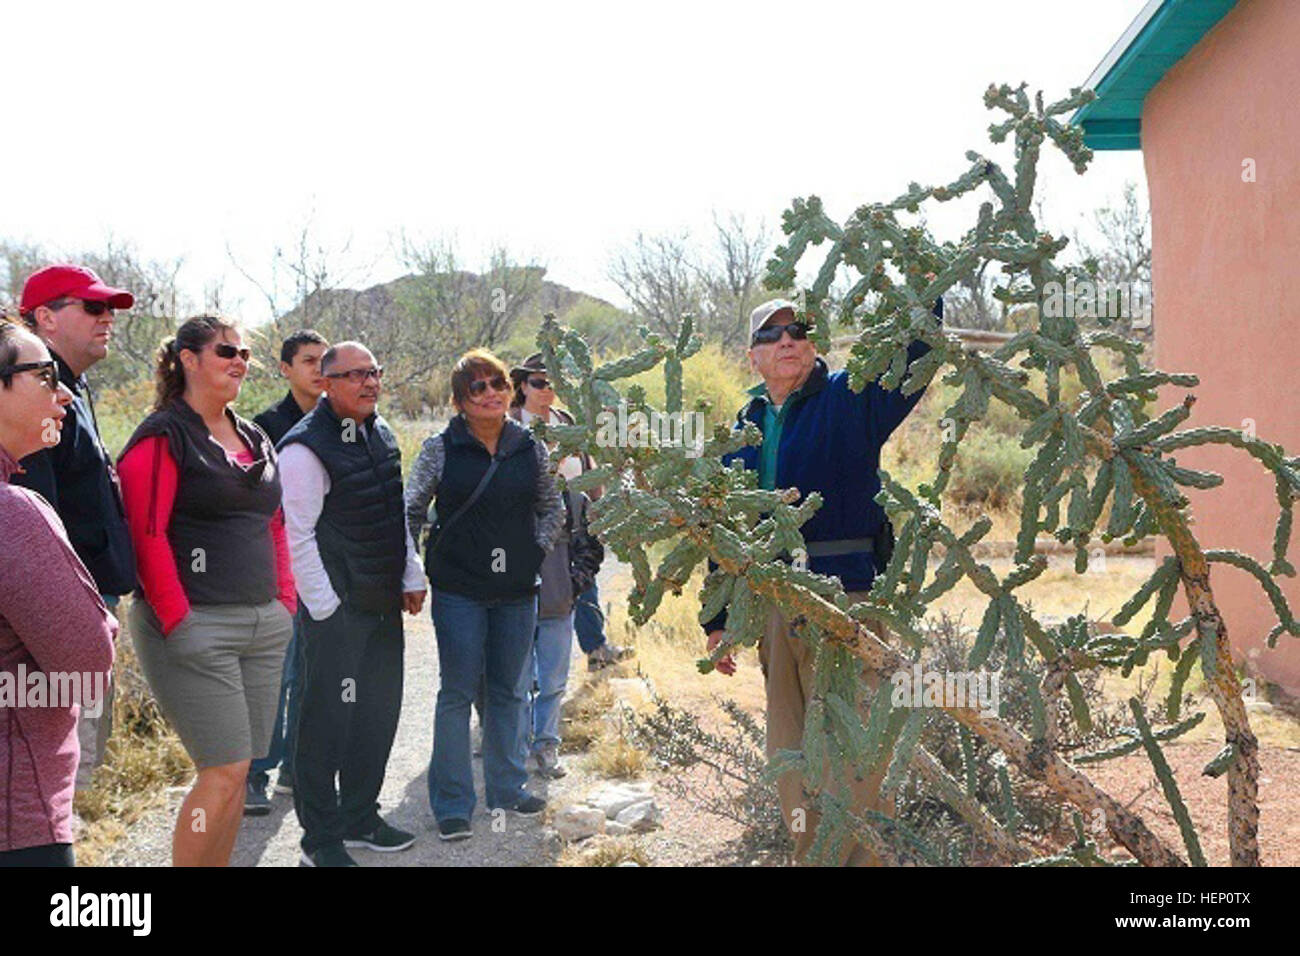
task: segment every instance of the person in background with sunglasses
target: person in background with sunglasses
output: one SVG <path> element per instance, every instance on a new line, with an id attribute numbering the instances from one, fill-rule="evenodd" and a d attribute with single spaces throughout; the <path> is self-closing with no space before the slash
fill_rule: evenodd
<path id="1" fill-rule="evenodd" d="M 227 866 L 242 816 L 246 779 L 251 758 L 268 751 L 296 598 L 281 510 L 281 482 L 274 448 L 263 430 L 232 412 L 252 357 L 236 324 L 225 318 L 204 314 L 187 320 L 157 351 L 155 408 L 130 438 L 119 461 L 128 522 L 135 548 L 140 585 L 129 611 L 136 655 L 161 709 L 178 734 L 198 771 L 196 782 L 182 804 L 173 837 L 174 865 Z"/>
<path id="2" fill-rule="evenodd" d="M 761 489 L 797 488 L 802 496 L 817 491 L 824 503 L 801 529 L 807 546 L 808 567 L 812 572 L 839 578 L 851 601 L 864 600 L 878 569 L 882 571 L 893 542 L 884 509 L 874 499 L 880 488 L 878 473 L 882 445 L 921 399 L 924 389 L 908 395 L 870 383 L 860 392 L 851 391 L 847 371 L 830 372 L 792 302 L 775 298 L 760 305 L 751 312 L 749 360 L 763 381 L 750 390 L 751 400 L 738 412 L 736 428 L 752 422 L 762 433 L 762 442 L 723 457 L 724 464 L 739 459 L 746 470 L 756 470 Z M 759 650 L 767 698 L 766 752 L 770 759 L 780 750 L 801 748 L 807 703 L 814 693 L 813 656 L 780 611 L 772 609 Z M 815 839 L 819 815 L 805 803 L 800 772 L 795 770 L 777 779 L 783 816 L 795 839 L 794 860 L 802 863 Z M 891 813 L 879 795 L 884 772 L 853 784 L 851 798 L 854 811 L 869 809 Z M 846 840 L 839 863 L 865 866 L 878 862 L 864 847 Z M 710 653 L 725 639 L 726 609 L 704 625 Z M 918 339 L 907 348 L 910 362 L 929 352 L 930 347 Z M 735 661 L 729 654 L 718 661 L 717 669 L 726 676 L 735 673 Z M 865 622 L 883 638 L 882 624 Z M 942 300 L 937 301 L 933 312 L 942 320 Z"/>
<path id="3" fill-rule="evenodd" d="M 106 604 L 115 610 L 120 597 L 135 589 L 135 564 L 118 481 L 110 455 L 101 441 L 86 373 L 108 354 L 117 309 L 130 309 L 135 302 L 131 292 L 106 285 L 91 268 L 60 263 L 40 269 L 25 280 L 19 311 L 28 328 L 45 342 L 57 367 L 58 378 L 72 395 L 60 443 L 25 458 L 12 482 L 42 494 L 60 516 L 74 549 L 91 574 Z M 112 683 L 99 716 L 83 713 L 77 723 L 81 757 L 78 767 L 77 790 L 90 789 L 93 770 L 103 762 L 112 725 Z"/>
<path id="4" fill-rule="evenodd" d="M 356 866 L 348 846 L 393 853 L 414 844 L 415 835 L 391 825 L 379 817 L 379 798 L 401 711 L 404 643 L 402 612 L 419 614 L 427 592 L 417 553 L 405 522 L 400 449 L 396 436 L 377 411 L 383 369 L 363 344 L 345 341 L 325 350 L 319 365 L 326 384 L 323 397 L 280 441 L 286 521 L 300 597 L 305 608 L 298 661 L 304 684 L 296 731 L 294 799 L 303 834 L 300 866 Z"/>
<path id="5" fill-rule="evenodd" d="M 565 510 L 552 474 L 546 445 L 506 415 L 511 391 L 506 366 L 490 351 L 475 348 L 459 358 L 451 373 L 453 403 L 458 411 L 444 431 L 424 441 L 406 493 L 406 516 L 413 540 L 418 541 L 433 499 L 437 516 L 427 549 L 425 566 L 432 589 L 430 603 L 439 651 L 440 681 L 428 781 L 431 806 L 443 841 L 469 838 L 476 803 L 469 736 L 470 709 L 482 677 L 486 683 L 483 762 L 486 806 L 532 817 L 543 812 L 546 801 L 526 791 L 525 741 L 531 673 L 527 667 L 537 619 L 539 568 L 563 527 Z"/>
<path id="6" fill-rule="evenodd" d="M 275 789 L 277 793 L 292 793 L 295 745 L 293 734 L 301 702 L 302 682 L 297 663 L 302 612 L 301 603 L 295 620 L 293 637 L 286 651 L 281 690 L 270 747 L 267 755 L 253 759 L 246 788 L 244 811 L 246 815 L 267 815 L 272 808 L 266 792 L 271 771 L 279 768 Z M 278 444 L 292 427 L 314 408 L 324 390 L 326 382 L 321 371 L 321 360 L 329 345 L 327 340 L 315 330 L 299 329 L 286 338 L 281 345 L 279 370 L 290 386 L 283 399 L 255 416 L 253 421 L 265 431 L 273 443 Z"/>
<path id="7" fill-rule="evenodd" d="M 74 396 L 59 382 L 59 364 L 36 335 L 0 318 L 0 524 L 6 540 L 0 551 L 0 669 L 11 688 L 42 672 L 54 687 L 56 674 L 78 677 L 77 685 L 104 686 L 112 670 L 117 622 L 100 597 L 97 585 L 72 546 L 57 513 L 43 497 L 11 482 L 25 456 L 58 443 Z M 38 705 L 9 700 L 0 707 L 0 866 L 73 866 L 72 799 L 78 763 L 77 711 L 88 704 L 103 704 L 99 701 L 44 699 Z"/>
<path id="8" fill-rule="evenodd" d="M 574 612 L 574 628 L 580 648 L 586 654 L 589 672 L 595 672 L 634 656 L 635 649 L 609 642 L 604 632 L 604 622 L 597 582 L 593 579 L 590 585 L 577 597 Z M 512 369 L 511 376 L 517 390 L 511 408 L 520 410 L 520 421 L 528 427 L 533 416 L 550 414 L 551 420 L 560 419 L 557 423 L 572 424 L 574 419 L 565 411 L 554 407 L 555 393 L 547 377 L 540 353 L 533 353 L 523 364 Z M 589 455 L 581 458 L 571 456 L 560 463 L 559 474 L 565 474 L 579 468 L 579 473 L 595 466 Z M 595 488 L 588 494 L 591 501 L 599 500 L 603 489 Z"/>
<path id="9" fill-rule="evenodd" d="M 595 581 L 603 555 L 603 548 L 587 529 L 587 494 L 565 492 L 566 518 L 565 529 L 542 564 L 537 629 L 528 669 L 534 682 L 528 742 L 540 776 L 555 779 L 567 773 L 559 757 L 560 708 L 567 684 L 576 616 L 584 599 L 592 604 L 585 611 L 600 617 Z M 554 406 L 555 395 L 541 353 L 535 353 L 510 371 L 515 390 L 508 415 L 528 429 L 536 419 L 557 425 L 571 425 L 575 421 L 569 413 Z M 568 479 L 576 478 L 595 464 L 588 455 L 564 457 L 556 466 L 556 473 Z M 630 655 L 631 649 L 605 648 L 609 657 L 616 660 Z M 603 638 L 598 624 L 595 632 Z"/>

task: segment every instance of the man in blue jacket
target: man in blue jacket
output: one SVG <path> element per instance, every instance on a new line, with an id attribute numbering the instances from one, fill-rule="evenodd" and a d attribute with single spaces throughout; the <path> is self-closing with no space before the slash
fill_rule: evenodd
<path id="1" fill-rule="evenodd" d="M 737 428 L 752 421 L 763 434 L 762 446 L 746 446 L 723 460 L 740 459 L 747 470 L 757 470 L 762 489 L 797 488 L 802 495 L 819 492 L 824 504 L 803 527 L 810 571 L 839 578 L 852 600 L 863 600 L 893 541 L 883 508 L 873 500 L 880 489 L 878 473 L 882 446 L 921 398 L 922 390 L 907 396 L 872 382 L 860 393 L 850 391 L 847 371 L 830 372 L 824 359 L 818 356 L 808 326 L 797 320 L 794 303 L 777 299 L 761 304 L 751 313 L 750 363 L 764 381 L 749 391 L 753 397 L 737 415 Z M 779 611 L 771 611 L 759 650 L 767 697 L 767 753 L 770 759 L 779 749 L 801 749 L 806 704 L 814 686 L 813 655 Z M 799 772 L 790 772 L 777 780 L 782 812 L 795 840 L 795 860 L 802 861 L 813 843 L 819 817 L 806 803 Z M 879 798 L 883 772 L 854 785 L 854 808 L 888 811 Z M 867 865 L 878 862 L 867 849 L 847 841 L 840 863 Z M 710 652 L 724 639 L 726 611 L 704 624 Z M 909 360 L 915 361 L 930 349 L 917 340 L 909 348 Z M 718 670 L 731 675 L 736 669 L 730 654 L 719 661 Z M 942 300 L 937 302 L 934 313 L 942 318 Z M 883 638 L 883 627 L 872 627 Z"/>

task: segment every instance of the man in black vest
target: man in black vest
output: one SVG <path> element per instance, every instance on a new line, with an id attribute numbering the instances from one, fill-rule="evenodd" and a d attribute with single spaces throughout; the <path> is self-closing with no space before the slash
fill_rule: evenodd
<path id="1" fill-rule="evenodd" d="M 301 701 L 301 673 L 297 666 L 297 648 L 301 625 L 295 615 L 294 633 L 287 649 L 276 716 L 270 747 L 266 755 L 251 761 L 247 782 L 244 811 L 245 815 L 267 815 L 272 809 L 266 793 L 270 772 L 280 767 L 275 789 L 280 793 L 292 793 L 295 743 L 293 734 Z M 315 330 L 303 329 L 295 332 L 283 341 L 280 353 L 280 372 L 289 384 L 289 391 L 283 399 L 254 417 L 254 422 L 277 444 L 316 404 L 326 385 L 319 366 L 329 343 Z"/>
<path id="2" fill-rule="evenodd" d="M 98 432 L 92 397 L 84 373 L 107 355 L 117 309 L 129 309 L 135 302 L 130 292 L 108 286 L 89 268 L 70 265 L 51 265 L 32 274 L 25 283 L 19 310 L 25 322 L 46 344 L 57 364 L 60 383 L 73 395 L 58 444 L 22 459 L 22 472 L 13 475 L 12 482 L 40 493 L 58 512 L 75 551 L 90 572 L 105 603 L 115 611 L 120 596 L 136 588 L 135 561 L 116 473 Z M 76 777 L 77 790 L 89 789 L 94 768 L 102 762 L 111 730 L 112 684 L 99 707 L 82 709 L 77 729 L 81 754 Z"/>
<path id="3" fill-rule="evenodd" d="M 419 613 L 427 593 L 421 566 L 405 523 L 400 453 L 395 434 L 376 412 L 382 369 L 368 349 L 356 342 L 343 342 L 325 351 L 321 365 L 327 388 L 318 405 L 287 433 L 279 446 L 283 505 L 300 604 L 305 609 L 299 658 L 305 686 L 298 720 L 294 794 L 296 811 L 303 829 L 301 866 L 355 866 L 345 847 L 363 847 L 382 852 L 402 850 L 414 844 L 414 835 L 387 824 L 378 814 L 378 800 L 400 713 L 403 678 L 403 612 Z"/>

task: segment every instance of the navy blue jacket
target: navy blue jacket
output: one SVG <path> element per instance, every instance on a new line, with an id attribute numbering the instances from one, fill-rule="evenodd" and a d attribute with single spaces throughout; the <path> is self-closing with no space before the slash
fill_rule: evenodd
<path id="1" fill-rule="evenodd" d="M 920 400 L 924 388 L 906 397 L 898 390 L 887 391 L 872 381 L 859 394 L 850 391 L 847 371 L 830 372 L 824 360 L 819 356 L 806 383 L 788 397 L 777 455 L 776 488 L 796 487 L 803 497 L 816 490 L 824 502 L 801 530 L 806 542 L 878 537 L 887 519 L 884 510 L 874 499 L 881 488 L 878 473 L 882 446 Z M 848 592 L 869 590 L 877 569 L 873 553 L 865 552 L 809 558 L 808 568 L 815 573 L 838 577 Z M 751 421 L 761 432 L 767 399 L 757 395 L 737 414 L 737 429 Z M 747 446 L 723 458 L 724 465 L 739 458 L 746 470 L 757 470 L 760 446 Z M 917 339 L 908 349 L 909 363 L 929 352 L 931 347 Z M 703 626 L 706 632 L 725 627 L 726 610 Z"/>

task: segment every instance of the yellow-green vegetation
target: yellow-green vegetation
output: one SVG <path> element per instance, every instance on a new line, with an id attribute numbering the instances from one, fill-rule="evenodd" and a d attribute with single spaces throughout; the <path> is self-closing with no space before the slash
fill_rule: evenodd
<path id="1" fill-rule="evenodd" d="M 610 728 L 599 737 L 589 752 L 587 760 L 588 766 L 603 776 L 618 779 L 631 779 L 641 776 L 649 767 L 648 755 L 630 742 L 625 735 Z"/>
<path id="2" fill-rule="evenodd" d="M 588 677 L 576 692 L 567 697 L 562 706 L 561 731 L 561 750 L 566 753 L 585 752 L 601 738 L 605 730 L 604 717 L 615 705 L 614 695 L 606 682 Z"/>
<path id="3" fill-rule="evenodd" d="M 138 666 L 130 638 L 119 640 L 115 665 L 115 696 L 113 706 L 113 729 L 104 764 L 95 771 L 91 790 L 77 795 L 73 807 L 84 823 L 84 832 L 77 838 L 76 849 L 79 866 L 101 865 L 113 844 L 125 834 L 126 828 L 149 809 L 161 803 L 168 787 L 184 784 L 193 776 L 193 766 L 179 739 L 161 715 Z M 124 599 L 119 610 L 124 617 L 129 597 Z"/>
<path id="4" fill-rule="evenodd" d="M 594 867 L 609 867 L 632 864 L 644 867 L 652 865 L 649 856 L 637 840 L 631 837 L 613 837 L 598 835 L 580 844 L 571 844 L 565 847 L 555 863 L 559 866 Z"/>

